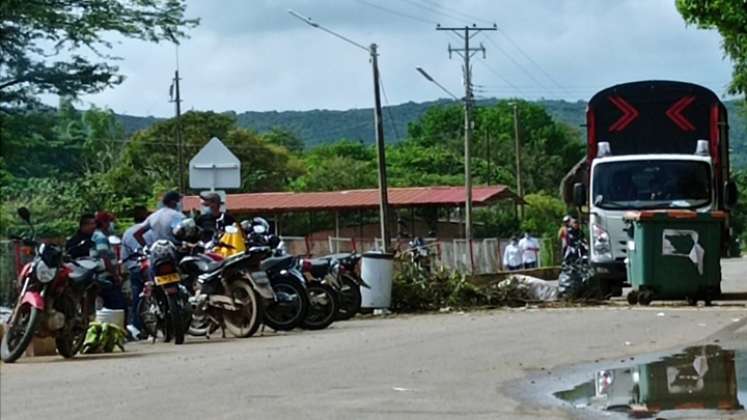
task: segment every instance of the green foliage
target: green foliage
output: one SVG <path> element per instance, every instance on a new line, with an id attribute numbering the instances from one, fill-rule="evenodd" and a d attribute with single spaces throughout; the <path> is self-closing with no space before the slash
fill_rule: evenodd
<path id="1" fill-rule="evenodd" d="M 270 131 L 262 134 L 263 139 L 269 143 L 272 144 L 284 147 L 289 151 L 293 153 L 302 153 L 304 149 L 304 143 L 294 132 L 278 127 L 273 127 Z"/>
<path id="2" fill-rule="evenodd" d="M 507 206 L 503 205 L 476 209 L 473 213 L 473 220 L 476 222 L 474 228 L 476 238 L 487 238 L 491 237 L 504 238 L 510 238 L 514 236 L 518 236 L 521 232 L 521 226 L 515 210 L 512 206 Z"/>
<path id="3" fill-rule="evenodd" d="M 736 0 L 676 0 L 676 5 L 686 22 L 696 24 L 699 28 L 710 29 L 717 29 L 723 38 L 722 46 L 726 55 L 730 58 L 734 65 L 730 87 L 730 94 L 744 94 L 747 100 L 747 5 L 744 1 Z"/>
<path id="4" fill-rule="evenodd" d="M 343 140 L 337 143 L 320 146 L 309 151 L 304 157 L 304 161 L 306 168 L 306 173 L 294 180 L 291 184 L 292 189 L 298 191 L 327 191 L 349 189 L 371 188 L 377 186 L 377 171 L 375 151 L 372 147 L 348 140 Z"/>
<path id="5" fill-rule="evenodd" d="M 36 95 L 46 93 L 75 96 L 79 93 L 93 93 L 122 82 L 123 77 L 117 74 L 117 67 L 108 63 L 116 58 L 106 54 L 105 50 L 111 49 L 113 44 L 105 39 L 113 34 L 126 38 L 131 38 L 154 42 L 169 40 L 175 42 L 177 38 L 186 37 L 185 30 L 197 25 L 198 20 L 184 18 L 186 3 L 182 0 L 143 0 L 135 1 L 113 0 L 63 0 L 43 2 L 22 0 L 4 0 L 0 12 L 0 31 L 3 35 L 0 48 L 0 111 L 8 112 L 14 108 L 38 104 Z M 91 56 L 102 61 L 93 63 Z"/>
<path id="6" fill-rule="evenodd" d="M 524 207 L 525 215 L 521 223 L 521 229 L 531 233 L 535 236 L 540 237 L 554 237 L 562 221 L 563 216 L 567 214 L 565 204 L 559 199 L 555 197 L 543 194 L 529 194 L 524 197 L 525 202 L 527 203 Z"/>
<path id="7" fill-rule="evenodd" d="M 743 169 L 733 173 L 732 178 L 737 185 L 739 196 L 739 200 L 737 205 L 731 212 L 731 226 L 734 230 L 735 239 L 740 239 L 743 249 L 747 243 L 747 170 Z"/>

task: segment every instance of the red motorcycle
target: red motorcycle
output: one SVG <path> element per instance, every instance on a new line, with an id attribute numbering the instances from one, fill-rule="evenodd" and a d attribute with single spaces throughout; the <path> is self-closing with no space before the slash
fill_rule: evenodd
<path id="1" fill-rule="evenodd" d="M 17 213 L 31 228 L 32 238 L 20 239 L 24 245 L 34 247 L 35 253 L 33 260 L 24 266 L 18 278 L 20 293 L 7 324 L 7 329 L 0 344 L 0 358 L 7 363 L 12 363 L 22 356 L 34 336 L 41 337 L 54 337 L 59 354 L 66 358 L 74 357 L 80 350 L 84 342 L 90 319 L 89 300 L 91 287 L 95 282 L 99 269 L 98 261 L 88 258 L 71 261 L 58 246 L 36 241 L 28 209 L 20 208 Z"/>

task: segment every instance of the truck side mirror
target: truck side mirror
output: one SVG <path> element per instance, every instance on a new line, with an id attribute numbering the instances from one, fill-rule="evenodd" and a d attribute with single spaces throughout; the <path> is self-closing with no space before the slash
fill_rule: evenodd
<path id="1" fill-rule="evenodd" d="M 581 183 L 575 183 L 573 190 L 573 200 L 574 204 L 578 207 L 583 207 L 586 203 L 586 191 L 585 186 Z"/>
<path id="2" fill-rule="evenodd" d="M 738 192 L 736 184 L 734 181 L 727 181 L 724 186 L 724 204 L 727 209 L 730 209 L 736 206 L 738 201 Z"/>

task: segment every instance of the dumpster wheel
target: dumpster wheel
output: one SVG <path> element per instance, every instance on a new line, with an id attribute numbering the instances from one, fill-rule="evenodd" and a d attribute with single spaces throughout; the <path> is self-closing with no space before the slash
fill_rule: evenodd
<path id="1" fill-rule="evenodd" d="M 640 291 L 638 295 L 638 303 L 640 303 L 640 305 L 647 306 L 650 304 L 653 299 L 653 292 L 646 290 L 642 291 Z"/>
<path id="2" fill-rule="evenodd" d="M 639 299 L 638 293 L 639 292 L 635 290 L 631 290 L 627 295 L 627 300 L 630 305 L 635 305 L 637 304 Z"/>

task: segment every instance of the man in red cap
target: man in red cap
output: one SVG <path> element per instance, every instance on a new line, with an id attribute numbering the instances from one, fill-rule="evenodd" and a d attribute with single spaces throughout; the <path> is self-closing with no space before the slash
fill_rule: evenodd
<path id="1" fill-rule="evenodd" d="M 126 300 L 122 291 L 121 285 L 121 277 L 119 273 L 116 256 L 109 242 L 109 236 L 114 233 L 114 225 L 115 215 L 104 211 L 96 212 L 95 218 L 97 227 L 93 234 L 92 239 L 94 243 L 94 247 L 92 252 L 93 256 L 102 260 L 106 269 L 106 273 L 101 275 L 100 280 L 110 280 L 111 285 L 103 287 L 100 291 L 99 296 L 104 300 L 104 307 L 111 309 L 126 309 Z"/>

